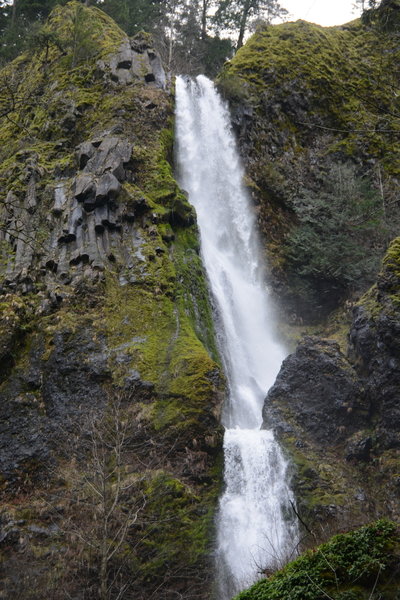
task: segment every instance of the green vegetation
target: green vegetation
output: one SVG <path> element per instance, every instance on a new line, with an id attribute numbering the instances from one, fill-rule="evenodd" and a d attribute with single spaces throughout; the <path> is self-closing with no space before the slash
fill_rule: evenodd
<path id="1" fill-rule="evenodd" d="M 300 191 L 298 196 L 293 201 L 293 209 L 297 219 L 296 225 L 287 236 L 284 250 L 289 268 L 298 275 L 299 295 L 303 294 L 314 295 L 316 305 L 323 294 L 339 297 L 347 297 L 355 290 L 372 283 L 378 270 L 380 262 L 380 253 L 384 249 L 387 236 L 381 197 L 368 180 L 356 176 L 353 169 L 346 165 L 340 165 L 332 168 L 331 172 L 326 174 L 322 192 L 310 193 Z"/>
<path id="2" fill-rule="evenodd" d="M 396 238 L 391 242 L 382 262 L 382 267 L 378 276 L 378 284 L 371 287 L 359 300 L 358 305 L 364 308 L 372 322 L 376 322 L 381 314 L 396 318 L 398 310 L 400 306 L 400 238 Z"/>
<path id="3" fill-rule="evenodd" d="M 355 22 L 343 27 L 325 28 L 301 21 L 260 29 L 225 67 L 220 77 L 222 82 L 234 75 L 239 76 L 249 84 L 250 93 L 273 89 L 279 100 L 284 101 L 285 94 L 291 91 L 293 79 L 297 82 L 296 89 L 300 103 L 310 102 L 310 110 L 305 123 L 297 122 L 292 111 L 286 111 L 287 127 L 307 137 L 313 127 L 325 129 L 328 136 L 329 128 L 343 130 L 341 149 L 352 153 L 361 142 L 361 152 L 369 152 L 389 163 L 398 143 L 396 136 L 386 135 L 382 129 L 393 130 L 394 135 L 399 129 L 398 117 L 389 110 L 396 102 L 392 95 L 392 86 L 395 82 L 395 74 L 390 72 L 395 60 L 393 54 L 398 50 L 394 39 L 381 36 Z M 382 71 L 387 71 L 392 79 L 382 82 Z M 391 150 L 390 156 L 385 156 L 385 151 Z"/>
<path id="4" fill-rule="evenodd" d="M 220 89 L 240 116 L 244 110 L 249 114 L 243 136 L 244 147 L 248 152 L 248 175 L 252 182 L 250 189 L 259 204 L 260 221 L 274 277 L 278 284 L 280 297 L 296 324 L 320 322 L 345 299 L 365 291 L 376 275 L 388 241 L 397 233 L 400 222 L 398 195 L 400 113 L 397 93 L 399 48 L 395 32 L 356 21 L 340 27 L 325 28 L 301 21 L 269 27 L 263 25 L 224 67 L 218 79 Z M 384 9 L 395 11 L 395 5 L 387 2 Z"/>
<path id="5" fill-rule="evenodd" d="M 384 271 L 388 277 L 394 278 L 393 284 L 397 286 L 397 292 L 399 292 L 400 276 L 400 238 L 396 238 L 390 245 L 386 254 L 383 260 L 383 267 Z"/>
<path id="6" fill-rule="evenodd" d="M 165 64 L 176 72 L 205 72 L 215 75 L 228 56 L 232 54 L 232 41 L 228 38 L 221 38 L 211 23 L 212 10 L 216 5 L 225 3 L 212 0 L 196 0 L 189 3 L 184 0 L 109 0 L 79 0 L 72 35 L 68 43 L 73 49 L 74 60 L 86 58 L 96 50 L 92 45 L 89 31 L 94 32 L 93 23 L 85 22 L 88 13 L 86 7 L 90 5 L 96 6 L 109 15 L 130 37 L 142 31 L 150 33 L 154 36 L 156 47 L 161 54 Z M 59 44 L 42 24 L 55 7 L 68 5 L 68 0 L 46 0 L 39 2 L 32 0 L 2 0 L 0 4 L 0 34 L 3 42 L 0 51 L 0 65 L 6 63 L 28 48 L 40 45 Z"/>
<path id="7" fill-rule="evenodd" d="M 216 498 L 211 494 L 208 499 L 208 506 L 203 504 L 202 515 L 199 515 L 199 499 L 189 487 L 165 472 L 161 471 L 155 471 L 152 477 L 145 482 L 143 492 L 147 500 L 142 521 L 148 525 L 143 529 L 145 534 L 138 550 L 138 554 L 142 563 L 143 576 L 145 577 L 163 570 L 165 566 L 174 562 L 183 562 L 190 573 L 191 568 L 195 572 L 195 565 L 200 561 L 206 561 L 210 548 L 210 532 L 212 528 L 215 502 Z"/>
<path id="8" fill-rule="evenodd" d="M 400 543 L 399 533 L 395 524 L 385 520 L 381 520 L 352 532 L 335 536 L 329 542 L 309 551 L 274 575 L 255 584 L 252 588 L 239 594 L 236 600 L 322 600 L 326 598 L 333 600 L 365 600 L 370 599 L 397 600 L 400 581 L 399 561 Z"/>
<path id="9" fill-rule="evenodd" d="M 260 21 L 263 19 L 265 24 L 270 24 L 272 20 L 286 16 L 289 12 L 276 0 L 222 0 L 218 5 L 214 19 L 217 24 L 234 32 L 238 32 L 238 37 L 236 47 L 238 49 L 242 47 L 245 34 L 249 28 L 249 25 L 254 18 Z"/>

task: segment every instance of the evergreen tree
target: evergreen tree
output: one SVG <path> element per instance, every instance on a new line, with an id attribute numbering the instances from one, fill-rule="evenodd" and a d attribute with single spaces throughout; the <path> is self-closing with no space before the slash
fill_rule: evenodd
<path id="1" fill-rule="evenodd" d="M 364 285 L 373 282 L 383 252 L 387 242 L 388 231 L 382 194 L 369 177 L 361 177 L 357 175 L 355 167 L 344 165 L 334 165 L 330 172 L 326 173 L 323 186 L 316 192 L 301 192 L 293 201 L 293 208 L 298 220 L 297 226 L 289 233 L 286 240 L 285 249 L 289 267 L 289 275 L 300 298 L 308 304 L 317 307 L 321 298 L 330 298 L 334 300 L 333 305 L 339 299 L 359 289 L 360 281 Z"/>
<path id="2" fill-rule="evenodd" d="M 34 24 L 43 22 L 48 16 L 53 8 L 58 4 L 65 4 L 68 0 L 0 0 L 0 34 L 2 42 L 0 49 L 0 65 L 12 59 L 23 51 L 30 32 Z"/>
<path id="3" fill-rule="evenodd" d="M 384 34 L 388 34 L 391 36 L 398 36 L 400 21 L 400 5 L 398 0 L 381 0 L 380 2 L 377 0 L 369 0 L 368 4 L 369 6 L 368 10 L 364 10 L 362 17 L 364 24 L 371 26 L 379 30 Z"/>
<path id="4" fill-rule="evenodd" d="M 130 36 L 141 30 L 152 32 L 157 25 L 162 19 L 165 12 L 167 3 L 162 0 L 98 0 L 97 5 L 114 19 L 123 30 Z"/>
<path id="5" fill-rule="evenodd" d="M 263 18 L 269 24 L 273 19 L 282 17 L 287 14 L 287 10 L 282 7 L 277 0 L 220 0 L 214 19 L 215 24 L 218 26 L 238 34 L 236 49 L 239 49 L 243 44 L 245 34 L 253 17 Z"/>
<path id="6" fill-rule="evenodd" d="M 231 39 L 221 39 L 218 34 L 214 37 L 210 33 L 208 28 L 209 16 L 209 11 L 214 4 L 209 0 L 168 0 L 169 9 L 165 14 L 165 21 L 160 23 L 161 28 L 156 35 L 158 41 L 164 39 L 164 46 L 159 44 L 164 61 L 173 72 L 185 73 L 191 75 L 202 73 L 212 76 L 216 75 L 223 63 L 233 52 Z"/>

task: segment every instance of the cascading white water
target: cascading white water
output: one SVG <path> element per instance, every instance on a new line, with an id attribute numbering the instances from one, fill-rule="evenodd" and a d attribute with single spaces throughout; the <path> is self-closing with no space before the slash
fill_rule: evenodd
<path id="1" fill-rule="evenodd" d="M 261 410 L 266 393 L 274 382 L 285 354 L 284 350 L 274 339 L 264 273 L 260 259 L 255 217 L 243 184 L 243 172 L 230 125 L 229 113 L 210 80 L 199 75 L 195 81 L 182 77 L 176 79 L 176 137 L 180 184 L 189 194 L 189 200 L 196 209 L 201 238 L 202 254 L 217 312 L 221 354 L 228 383 L 229 395 L 224 411 L 225 492 L 221 498 L 217 520 L 216 560 L 218 600 L 229 600 L 236 593 L 259 578 L 261 569 L 275 566 L 295 547 L 297 540 L 297 525 L 289 509 L 293 498 L 286 478 L 287 464 L 271 431 L 259 430 L 262 422 Z"/>

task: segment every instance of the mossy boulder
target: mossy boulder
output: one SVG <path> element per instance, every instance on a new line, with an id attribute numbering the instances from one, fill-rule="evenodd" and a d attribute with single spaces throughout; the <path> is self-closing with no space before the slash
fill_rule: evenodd
<path id="1" fill-rule="evenodd" d="M 400 582 L 399 573 L 399 533 L 395 524 L 385 520 L 381 520 L 351 532 L 337 535 L 324 544 L 309 551 L 273 575 L 257 583 L 252 587 L 236 596 L 237 600 L 321 600 L 326 597 L 335 600 L 365 600 L 377 597 L 387 600 L 397 600 Z"/>

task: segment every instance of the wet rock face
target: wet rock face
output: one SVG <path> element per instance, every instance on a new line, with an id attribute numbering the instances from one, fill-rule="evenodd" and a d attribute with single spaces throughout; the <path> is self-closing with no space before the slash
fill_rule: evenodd
<path id="1" fill-rule="evenodd" d="M 50 357 L 46 360 L 44 356 L 43 341 L 39 335 L 34 338 L 25 368 L 15 369 L 0 391 L 1 416 L 0 421 L 0 471 L 3 478 L 8 480 L 8 488 L 14 488 L 29 475 L 33 482 L 38 474 L 47 477 L 53 461 L 54 449 L 59 454 L 68 451 L 68 433 L 84 415 L 101 408 L 104 404 L 105 398 L 101 383 L 110 379 L 111 375 L 103 340 L 93 341 L 93 332 L 89 326 L 76 334 L 69 332 L 58 332 L 54 337 Z"/>
<path id="2" fill-rule="evenodd" d="M 352 366 L 341 352 L 336 342 L 307 337 L 302 340 L 296 351 L 284 361 L 276 382 L 267 395 L 263 409 L 264 427 L 273 429 L 291 458 L 293 480 L 292 484 L 296 494 L 297 507 L 303 523 L 307 525 L 306 536 L 309 531 L 323 539 L 327 532 L 331 533 L 373 517 L 376 507 L 375 498 L 366 487 L 366 483 L 360 469 L 371 462 L 372 437 L 366 431 L 370 424 L 370 408 L 361 382 Z"/>
<path id="3" fill-rule="evenodd" d="M 295 467 L 294 481 L 300 508 L 313 525 L 328 518 L 337 530 L 348 520 L 352 523 L 374 518 L 377 514 L 399 518 L 397 473 L 400 456 L 400 363 L 400 316 L 398 299 L 400 292 L 400 238 L 390 245 L 376 284 L 360 301 L 353 311 L 353 321 L 350 329 L 348 357 L 344 356 L 335 342 L 313 338 L 304 338 L 295 352 L 284 361 L 276 382 L 269 392 L 264 405 L 264 426 L 273 428 L 292 457 Z"/>
<path id="4" fill-rule="evenodd" d="M 374 411 L 379 412 L 381 420 L 380 422 L 382 442 L 387 446 L 396 445 L 400 447 L 400 404 L 398 399 L 400 383 L 400 366 L 399 362 L 400 352 L 399 342 L 400 330 L 400 321 L 383 314 L 373 321 L 368 318 L 362 307 L 356 309 L 354 322 L 350 334 L 350 339 L 352 346 L 352 351 L 358 358 L 358 369 L 365 382 L 366 391 L 372 402 Z"/>
<path id="5" fill-rule="evenodd" d="M 350 333 L 350 355 L 363 382 L 376 419 L 375 434 L 381 449 L 400 448 L 400 401 L 399 397 L 400 383 L 400 314 L 399 310 L 400 280 L 398 267 L 399 259 L 397 254 L 400 242 L 398 237 L 391 245 L 378 278 L 376 288 L 371 290 L 360 302 L 360 306 L 354 309 L 353 321 Z"/>
<path id="6" fill-rule="evenodd" d="M 328 443 L 333 445 L 366 424 L 369 411 L 368 405 L 364 398 L 362 387 L 355 372 L 341 352 L 337 343 L 309 337 L 302 340 L 296 352 L 288 357 L 284 362 L 275 384 L 268 393 L 264 407 L 264 422 L 278 431 L 297 433 L 297 428 L 304 430 L 308 436 L 319 444 Z M 281 421 L 288 409 L 295 422 L 293 427 Z"/>

